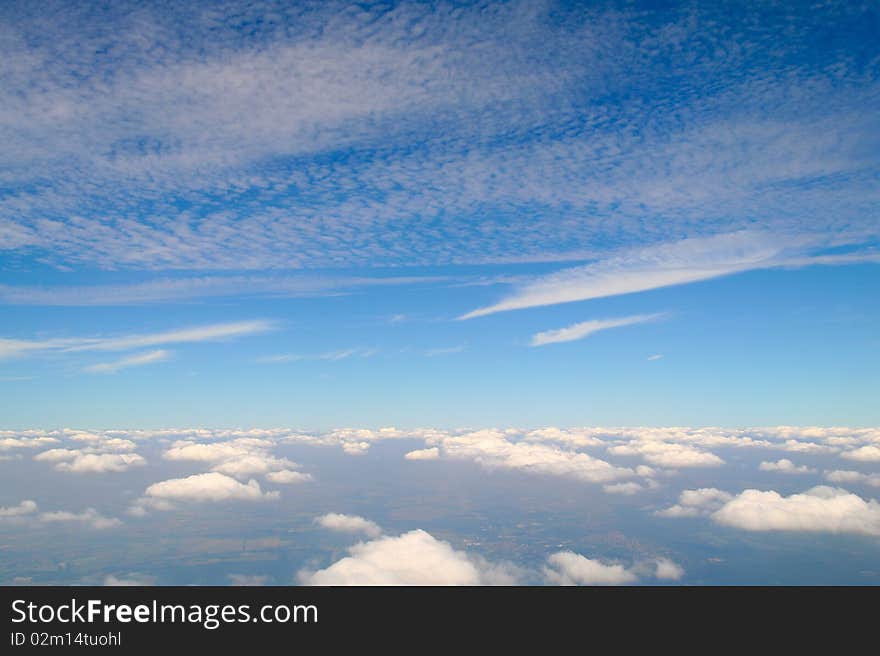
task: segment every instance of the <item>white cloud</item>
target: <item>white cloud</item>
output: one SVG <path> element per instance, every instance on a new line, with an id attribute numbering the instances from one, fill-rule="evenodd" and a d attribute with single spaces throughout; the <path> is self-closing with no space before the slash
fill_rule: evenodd
<path id="1" fill-rule="evenodd" d="M 731 494 L 715 488 L 701 488 L 692 490 L 684 490 L 679 497 L 679 503 L 654 513 L 659 516 L 675 518 L 705 516 L 718 509 L 733 498 Z"/>
<path id="2" fill-rule="evenodd" d="M 55 448 L 39 453 L 32 458 L 37 461 L 59 462 L 61 461 L 72 460 L 82 453 L 81 451 L 75 449 Z"/>
<path id="3" fill-rule="evenodd" d="M 454 436 L 440 438 L 439 448 L 443 457 L 473 461 L 488 469 L 512 469 L 534 474 L 563 476 L 596 483 L 606 483 L 634 476 L 633 470 L 619 467 L 585 453 L 561 449 L 525 441 L 513 441 L 501 431 L 487 429 Z"/>
<path id="4" fill-rule="evenodd" d="M 114 373 L 122 369 L 150 364 L 167 360 L 171 355 L 169 351 L 160 349 L 122 358 L 111 362 L 103 363 L 99 363 L 87 366 L 83 370 L 89 373 Z"/>
<path id="5" fill-rule="evenodd" d="M 548 582 L 557 585 L 618 585 L 635 583 L 638 579 L 637 575 L 620 564 L 609 564 L 596 560 L 590 559 L 570 551 L 562 551 L 553 554 L 548 557 L 544 572 L 545 577 Z"/>
<path id="6" fill-rule="evenodd" d="M 102 515 L 93 508 L 87 508 L 84 512 L 78 513 L 66 511 L 59 511 L 45 512 L 40 514 L 39 519 L 41 522 L 54 523 L 75 523 L 85 525 L 91 528 L 102 530 L 119 526 L 123 523 L 115 518 L 109 518 Z"/>
<path id="7" fill-rule="evenodd" d="M 556 343 L 573 341 L 583 339 L 599 331 L 648 322 L 663 316 L 662 314 L 654 314 L 650 315 L 639 315 L 610 319 L 591 320 L 582 322 L 560 329 L 541 332 L 534 335 L 531 341 L 531 346 L 541 346 Z"/>
<path id="8" fill-rule="evenodd" d="M 744 231 L 707 237 L 696 237 L 627 252 L 595 263 L 563 270 L 537 279 L 523 286 L 511 296 L 497 303 L 465 314 L 460 318 L 468 319 L 505 311 L 572 302 L 631 293 L 694 282 L 754 269 L 785 265 L 790 260 L 784 256 L 786 241 L 770 235 Z"/>
<path id="9" fill-rule="evenodd" d="M 58 338 L 39 340 L 15 340 L 0 338 L 0 358 L 17 356 L 46 351 L 73 352 L 94 351 L 122 351 L 168 344 L 213 341 L 261 333 L 273 329 L 276 324 L 265 320 L 253 320 L 228 323 L 216 324 L 180 329 L 157 333 L 103 338 Z"/>
<path id="10" fill-rule="evenodd" d="M 315 523 L 326 529 L 339 532 L 352 533 L 362 533 L 371 538 L 379 537 L 382 533 L 381 529 L 376 523 L 359 516 L 350 515 L 335 513 L 330 513 L 314 519 Z"/>
<path id="11" fill-rule="evenodd" d="M 684 576 L 685 572 L 683 568 L 668 558 L 659 558 L 656 562 L 655 578 L 663 580 L 679 580 Z"/>
<path id="12" fill-rule="evenodd" d="M 769 461 L 762 461 L 759 466 L 760 471 L 768 471 L 790 474 L 804 474 L 815 473 L 816 470 L 805 465 L 797 466 L 789 459 L 781 459 L 775 462 Z"/>
<path id="13" fill-rule="evenodd" d="M 880 446 L 871 445 L 867 445 L 841 454 L 841 457 L 852 460 L 864 462 L 880 462 Z"/>
<path id="14" fill-rule="evenodd" d="M 42 436 L 38 437 L 0 437 L 0 451 L 16 449 L 39 448 L 58 443 L 58 439 L 51 437 Z"/>
<path id="15" fill-rule="evenodd" d="M 774 491 L 745 490 L 712 514 L 713 520 L 721 524 L 752 531 L 807 531 L 880 535 L 880 505 L 874 500 L 866 500 L 843 489 L 824 486 L 817 486 L 805 492 L 785 497 Z"/>
<path id="16" fill-rule="evenodd" d="M 35 513 L 38 509 L 37 503 L 32 500 L 24 500 L 15 506 L 0 507 L 0 518 L 18 517 Z"/>
<path id="17" fill-rule="evenodd" d="M 147 506 L 158 507 L 150 501 L 159 501 L 158 509 L 167 508 L 167 503 L 176 501 L 187 502 L 221 502 L 230 500 L 253 501 L 260 501 L 278 498 L 279 492 L 263 492 L 257 480 L 250 480 L 246 485 L 229 476 L 216 472 L 209 473 L 197 474 L 183 478 L 171 479 L 152 484 L 145 490 L 144 497 Z"/>
<path id="18" fill-rule="evenodd" d="M 422 449 L 410 451 L 405 454 L 404 458 L 408 460 L 434 460 L 440 457 L 439 449 L 435 446 L 430 448 Z"/>
<path id="19" fill-rule="evenodd" d="M 633 441 L 628 444 L 609 447 L 608 452 L 615 455 L 638 455 L 651 464 L 663 467 L 676 468 L 707 467 L 715 467 L 724 464 L 723 460 L 715 454 L 682 444 L 659 441 Z"/>
<path id="20" fill-rule="evenodd" d="M 624 483 L 608 484 L 603 486 L 603 490 L 607 493 L 626 495 L 634 495 L 647 489 L 637 482 L 622 482 Z"/>
<path id="21" fill-rule="evenodd" d="M 218 472 L 241 478 L 258 474 L 266 474 L 268 480 L 272 480 L 268 474 L 277 473 L 278 482 L 292 482 L 308 480 L 310 476 L 303 474 L 292 476 L 291 470 L 298 469 L 298 464 L 286 458 L 275 457 L 268 452 L 274 447 L 274 441 L 258 437 L 239 437 L 230 440 L 214 442 L 193 442 L 184 440 L 176 442 L 162 454 L 165 459 L 204 462 L 212 464 L 212 471 Z M 290 474 L 280 474 L 287 470 Z"/>
<path id="22" fill-rule="evenodd" d="M 861 472 L 849 470 L 834 470 L 824 472 L 824 478 L 829 481 L 835 483 L 855 483 L 866 484 L 875 487 L 880 487 L 880 474 L 866 474 Z"/>
<path id="23" fill-rule="evenodd" d="M 298 574 L 300 583 L 312 585 L 509 585 L 515 582 L 510 573 L 502 567 L 490 565 L 481 559 L 469 557 L 467 553 L 455 549 L 448 543 L 437 539 L 423 530 L 414 530 L 395 537 L 384 536 L 368 542 L 359 543 L 349 548 L 350 555 L 341 559 L 324 569 L 312 572 L 304 571 Z"/>
<path id="24" fill-rule="evenodd" d="M 265 474 L 266 480 L 276 484 L 294 484 L 312 481 L 314 479 L 310 474 L 286 469 L 275 471 L 271 471 Z"/>
<path id="25" fill-rule="evenodd" d="M 146 460 L 138 454 L 107 454 L 79 453 L 69 460 L 58 462 L 55 466 L 56 470 L 78 473 L 90 473 L 123 472 L 135 466 L 141 466 L 146 464 Z"/>

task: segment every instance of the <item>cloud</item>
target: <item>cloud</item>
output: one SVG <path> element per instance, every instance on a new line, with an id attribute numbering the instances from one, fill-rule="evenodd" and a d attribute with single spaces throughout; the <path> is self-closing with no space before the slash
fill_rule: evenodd
<path id="1" fill-rule="evenodd" d="M 279 492 L 263 492 L 257 480 L 251 480 L 244 484 L 229 476 L 218 472 L 209 472 L 176 479 L 171 479 L 155 483 L 146 488 L 143 498 L 134 504 L 133 509 L 134 514 L 141 514 L 146 507 L 164 510 L 173 508 L 172 502 L 223 502 L 232 500 L 241 501 L 260 501 L 278 499 Z"/>
<path id="2" fill-rule="evenodd" d="M 441 283 L 451 279 L 442 276 L 422 277 L 386 277 L 280 276 L 233 276 L 227 275 L 183 278 L 162 278 L 118 285 L 102 284 L 83 286 L 22 286 L 0 285 L 0 303 L 9 305 L 82 306 L 103 306 L 179 302 L 202 298 L 249 296 L 268 297 L 303 297 L 340 295 L 365 287 Z"/>
<path id="3" fill-rule="evenodd" d="M 563 21 L 554 5 L 517 2 L 455 7 L 414 4 L 339 7 L 335 2 L 300 7 L 257 2 L 237 7 L 235 20 L 196 6 L 85 11 L 76 3 L 62 3 L 49 15 L 23 11 L 4 19 L 4 147 L 0 162 L 5 193 L 0 202 L 0 248 L 64 267 L 208 270 L 527 260 L 581 259 L 598 245 L 642 245 L 663 236 L 701 235 L 734 231 L 758 217 L 774 230 L 826 234 L 873 232 L 874 117 L 863 110 L 876 98 L 877 80 L 852 63 L 860 45 L 844 38 L 823 50 L 822 66 L 803 56 L 821 26 L 841 24 L 843 8 L 837 3 L 776 17 L 747 6 L 735 22 L 714 5 L 633 12 L 615 7 L 566 7 Z M 869 8 L 853 7 L 845 20 L 869 20 Z M 187 40 L 179 37 L 179 25 L 188 25 Z"/>
<path id="4" fill-rule="evenodd" d="M 439 449 L 436 447 L 430 447 L 432 448 L 421 449 L 408 452 L 403 457 L 408 460 L 434 460 L 440 457 Z"/>
<path id="5" fill-rule="evenodd" d="M 512 585 L 515 581 L 509 572 L 502 567 L 492 565 L 480 559 L 471 557 L 463 551 L 454 549 L 449 543 L 437 539 L 423 530 L 414 530 L 395 537 L 384 536 L 368 542 L 359 543 L 349 548 L 349 556 L 342 558 L 326 568 L 314 572 L 302 571 L 298 576 L 300 583 L 308 585 L 481 585 Z"/>
<path id="6" fill-rule="evenodd" d="M 84 512 L 78 513 L 63 511 L 44 512 L 39 515 L 39 521 L 49 523 L 73 523 L 85 525 L 91 528 L 100 530 L 118 527 L 123 524 L 119 519 L 106 517 L 97 512 L 94 508 L 87 508 Z"/>
<path id="7" fill-rule="evenodd" d="M 830 482 L 837 483 L 855 483 L 866 484 L 875 487 L 880 487 L 880 474 L 867 474 L 860 472 L 848 470 L 834 470 L 824 472 L 824 478 Z"/>
<path id="8" fill-rule="evenodd" d="M 659 558 L 656 562 L 655 578 L 663 580 L 679 580 L 684 576 L 685 572 L 683 568 L 668 558 Z"/>
<path id="9" fill-rule="evenodd" d="M 90 473 L 123 472 L 135 466 L 141 466 L 146 464 L 146 460 L 138 454 L 112 454 L 76 453 L 72 459 L 59 462 L 55 465 L 55 470 L 77 473 Z"/>
<path id="10" fill-rule="evenodd" d="M 334 531 L 348 533 L 362 533 L 371 538 L 379 537 L 382 533 L 381 528 L 375 523 L 362 517 L 358 516 L 335 513 L 330 513 L 314 519 L 315 523 L 324 528 Z"/>
<path id="11" fill-rule="evenodd" d="M 378 351 L 373 348 L 352 348 L 313 354 L 282 354 L 258 358 L 257 362 L 266 363 L 277 363 L 307 361 L 338 361 L 356 357 L 366 358 L 371 357 Z"/>
<path id="12" fill-rule="evenodd" d="M 660 313 L 650 315 L 638 315 L 613 319 L 592 320 L 574 324 L 565 328 L 537 333 L 532 337 L 531 346 L 541 346 L 549 344 L 579 340 L 587 337 L 599 331 L 642 323 L 654 320 L 662 316 Z"/>
<path id="13" fill-rule="evenodd" d="M 507 469 L 542 475 L 562 476 L 595 483 L 607 483 L 634 476 L 633 470 L 615 466 L 607 462 L 584 453 L 556 448 L 541 444 L 510 440 L 501 430 L 480 430 L 459 435 L 440 438 L 439 446 L 441 457 L 472 461 L 488 469 Z"/>
<path id="14" fill-rule="evenodd" d="M 721 507 L 733 498 L 731 494 L 715 488 L 700 488 L 693 490 L 684 490 L 679 497 L 679 503 L 654 513 L 659 516 L 675 518 L 705 516 L 710 514 Z"/>
<path id="15" fill-rule="evenodd" d="M 313 479 L 312 475 L 306 473 L 294 471 L 287 469 L 282 469 L 277 471 L 271 471 L 265 474 L 265 478 L 270 482 L 277 484 L 293 484 L 312 481 Z"/>
<path id="16" fill-rule="evenodd" d="M 570 551 L 563 551 L 552 554 L 547 560 L 547 564 L 544 568 L 544 575 L 549 583 L 557 585 L 618 585 L 635 583 L 638 579 L 637 575 L 620 564 L 607 564 L 597 560 L 590 559 Z"/>
<path id="17" fill-rule="evenodd" d="M 275 324 L 265 320 L 247 321 L 215 324 L 148 334 L 101 338 L 58 338 L 42 340 L 14 340 L 0 338 L 0 358 L 17 356 L 46 351 L 72 352 L 95 351 L 121 351 L 168 344 L 212 341 L 256 334 L 271 330 Z"/>
<path id="18" fill-rule="evenodd" d="M 661 359 L 665 356 L 662 354 L 655 354 L 650 356 L 646 359 L 649 361 L 656 361 Z"/>
<path id="19" fill-rule="evenodd" d="M 705 467 L 714 467 L 722 465 L 724 461 L 715 454 L 686 445 L 659 441 L 634 441 L 627 444 L 610 447 L 607 452 L 617 455 L 638 455 L 651 464 L 663 467 L 678 468 Z"/>
<path id="20" fill-rule="evenodd" d="M 155 350 L 140 354 L 119 359 L 112 362 L 95 364 L 85 367 L 83 370 L 89 373 L 114 373 L 122 369 L 150 364 L 167 360 L 170 356 L 170 352 L 165 350 Z"/>
<path id="21" fill-rule="evenodd" d="M 24 500 L 15 506 L 0 507 L 0 518 L 18 517 L 35 513 L 38 509 L 37 503 L 32 500 Z"/>
<path id="22" fill-rule="evenodd" d="M 273 441 L 255 437 L 239 437 L 231 440 L 205 443 L 192 442 L 184 440 L 178 441 L 163 453 L 163 457 L 169 460 L 194 461 L 210 463 L 213 471 L 241 478 L 257 474 L 265 474 L 270 481 L 269 474 L 277 474 L 278 482 L 283 478 L 286 483 L 309 480 L 309 476 L 305 473 L 294 477 L 292 470 L 299 468 L 298 464 L 286 458 L 274 457 L 270 452 L 274 445 Z M 287 474 L 279 473 L 286 470 Z"/>
<path id="23" fill-rule="evenodd" d="M 713 520 L 719 524 L 752 531 L 800 531 L 880 535 L 880 505 L 874 500 L 866 500 L 843 489 L 824 486 L 818 486 L 804 492 L 785 497 L 775 491 L 745 490 L 712 514 Z"/>
<path id="24" fill-rule="evenodd" d="M 636 494 L 647 489 L 637 482 L 626 482 L 624 483 L 608 484 L 603 486 L 603 490 L 607 493 L 613 494 L 630 495 Z"/>
<path id="25" fill-rule="evenodd" d="M 760 471 L 770 471 L 788 474 L 802 474 L 815 473 L 816 470 L 805 465 L 801 466 L 796 466 L 790 459 L 781 459 L 775 462 L 767 461 L 762 461 L 759 466 Z"/>
<path id="26" fill-rule="evenodd" d="M 522 286 L 517 292 L 500 302 L 465 314 L 460 319 L 469 319 L 499 312 L 627 294 L 700 281 L 753 269 L 786 265 L 791 258 L 785 256 L 788 246 L 784 240 L 770 235 L 745 231 L 708 237 L 696 237 L 627 252 L 587 265 L 567 269 L 541 277 Z"/>
<path id="27" fill-rule="evenodd" d="M 880 462 L 880 446 L 871 445 L 867 445 L 841 454 L 842 458 L 864 462 Z"/>
<path id="28" fill-rule="evenodd" d="M 19 449 L 40 448 L 49 445 L 56 444 L 60 441 L 57 438 L 45 436 L 31 437 L 23 436 L 21 437 L 0 437 L 0 451 Z"/>

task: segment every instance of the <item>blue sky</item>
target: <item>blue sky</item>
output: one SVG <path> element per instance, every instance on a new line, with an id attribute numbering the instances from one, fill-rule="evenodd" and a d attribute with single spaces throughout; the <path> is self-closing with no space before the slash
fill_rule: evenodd
<path id="1" fill-rule="evenodd" d="M 874 3 L 826 3 L 817 7 L 766 4 L 512 3 L 445 4 L 221 3 L 83 5 L 6 2 L 0 10 L 0 391 L 4 427 L 294 426 L 323 430 L 344 426 L 629 425 L 876 425 L 880 418 L 880 216 L 880 13 Z"/>

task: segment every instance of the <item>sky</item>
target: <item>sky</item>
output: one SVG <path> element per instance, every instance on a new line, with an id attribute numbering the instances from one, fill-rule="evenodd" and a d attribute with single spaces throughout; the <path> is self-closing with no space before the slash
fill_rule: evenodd
<path id="1" fill-rule="evenodd" d="M 0 549 L 0 583 L 463 583 L 468 584 L 877 583 L 880 471 L 880 6 L 875 2 L 112 2 L 8 2 L 0 4 Z"/>
<path id="2" fill-rule="evenodd" d="M 0 10 L 0 348 L 0 395 L 6 427 L 294 426 L 326 430 L 343 426 L 664 425 L 876 424 L 880 419 L 878 338 L 880 119 L 876 4 L 624 3 L 68 3 L 5 3 Z"/>

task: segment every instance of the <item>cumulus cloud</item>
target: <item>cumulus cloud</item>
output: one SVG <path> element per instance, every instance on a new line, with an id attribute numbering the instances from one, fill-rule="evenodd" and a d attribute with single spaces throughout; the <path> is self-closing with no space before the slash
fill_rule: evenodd
<path id="1" fill-rule="evenodd" d="M 606 483 L 634 476 L 634 470 L 615 466 L 585 453 L 551 447 L 544 444 L 509 439 L 504 432 L 496 430 L 481 430 L 440 439 L 439 449 L 443 457 L 472 461 L 488 469 L 511 469 L 535 474 L 563 476 L 596 483 Z"/>
<path id="2" fill-rule="evenodd" d="M 56 470 L 78 473 L 90 473 L 123 472 L 135 466 L 141 466 L 146 464 L 146 460 L 138 454 L 111 454 L 77 453 L 72 459 L 59 462 L 55 466 Z"/>
<path id="3" fill-rule="evenodd" d="M 679 503 L 654 513 L 659 516 L 676 518 L 685 517 L 705 516 L 716 510 L 733 498 L 731 494 L 715 488 L 700 488 L 692 490 L 684 490 L 679 497 Z"/>
<path id="4" fill-rule="evenodd" d="M 440 453 L 438 447 L 433 447 L 429 448 L 410 451 L 405 454 L 404 458 L 408 460 L 434 460 L 440 458 Z"/>
<path id="5" fill-rule="evenodd" d="M 41 448 L 52 444 L 56 444 L 60 441 L 56 438 L 45 436 L 32 437 L 26 436 L 16 437 L 10 436 L 8 437 L 0 437 L 0 451 L 18 449 Z M 0 435 L 4 434 L 0 431 Z"/>
<path id="6" fill-rule="evenodd" d="M 599 331 L 642 323 L 654 320 L 662 316 L 661 314 L 631 316 L 614 319 L 605 319 L 584 321 L 561 329 L 545 331 L 535 334 L 531 341 L 531 346 L 541 346 L 556 343 L 573 341 L 583 339 Z"/>
<path id="7" fill-rule="evenodd" d="M 842 458 L 864 462 L 880 462 L 880 446 L 872 445 L 867 445 L 856 449 L 840 454 Z"/>
<path id="8" fill-rule="evenodd" d="M 759 466 L 760 471 L 777 472 L 787 474 L 804 474 L 815 473 L 816 470 L 805 465 L 799 466 L 795 465 L 791 460 L 784 458 L 774 462 L 770 461 L 762 461 Z"/>
<path id="9" fill-rule="evenodd" d="M 705 467 L 714 467 L 722 465 L 724 461 L 715 454 L 686 445 L 661 441 L 634 441 L 627 444 L 610 447 L 607 452 L 616 455 L 638 455 L 651 464 L 663 467 L 676 468 Z"/>
<path id="10" fill-rule="evenodd" d="M 720 524 L 752 531 L 804 531 L 880 535 L 880 505 L 874 500 L 866 500 L 843 489 L 824 486 L 818 486 L 804 492 L 786 497 L 775 491 L 745 490 L 712 514 L 713 520 Z"/>
<path id="11" fill-rule="evenodd" d="M 375 523 L 362 517 L 358 516 L 335 513 L 329 513 L 315 519 L 315 523 L 326 529 L 338 532 L 351 533 L 361 533 L 371 538 L 376 538 L 382 534 L 381 528 Z"/>
<path id="12" fill-rule="evenodd" d="M 491 565 L 481 559 L 471 557 L 463 551 L 454 549 L 449 543 L 437 539 L 423 530 L 414 530 L 395 537 L 386 536 L 367 542 L 359 543 L 349 548 L 349 555 L 337 561 L 325 569 L 314 571 L 303 571 L 298 574 L 300 583 L 310 585 L 473 585 L 511 585 L 516 581 L 505 567 Z"/>
<path id="13" fill-rule="evenodd" d="M 129 510 L 130 514 L 141 515 L 148 509 L 169 510 L 174 509 L 174 502 L 206 502 L 245 501 L 262 501 L 280 498 L 278 492 L 263 492 L 255 479 L 244 484 L 229 476 L 218 472 L 209 472 L 176 479 L 171 479 L 152 484 L 146 489 L 142 498 L 137 500 Z"/>
<path id="14" fill-rule="evenodd" d="M 283 471 L 291 472 L 300 466 L 287 458 L 274 457 L 269 451 L 274 447 L 274 441 L 258 437 L 238 437 L 231 440 L 212 442 L 177 441 L 163 453 L 163 458 L 170 460 L 193 461 L 211 463 L 213 471 L 241 478 L 253 475 L 264 474 L 270 481 L 269 474 L 276 474 L 279 483 L 283 478 L 288 482 L 295 482 L 296 477 L 279 473 Z M 299 481 L 308 479 L 307 474 L 300 474 Z"/>
<path id="15" fill-rule="evenodd" d="M 589 559 L 579 554 L 569 551 L 560 551 L 549 556 L 543 571 L 546 579 L 549 583 L 557 585 L 617 585 L 635 583 L 638 579 L 637 575 L 620 564 L 610 564 L 597 560 Z"/>

